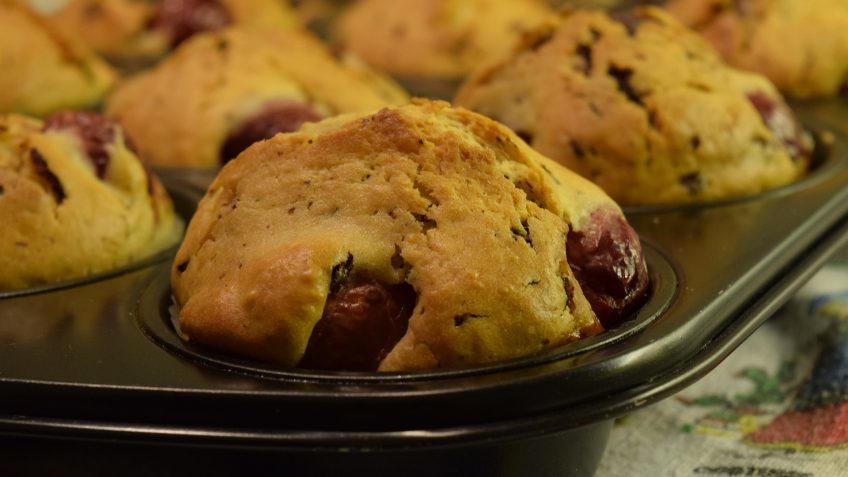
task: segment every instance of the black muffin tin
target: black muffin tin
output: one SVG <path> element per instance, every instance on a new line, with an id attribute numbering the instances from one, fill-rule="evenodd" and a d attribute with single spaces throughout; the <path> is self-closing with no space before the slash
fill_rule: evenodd
<path id="1" fill-rule="evenodd" d="M 69 475 L 114 474 L 141 475 L 282 473 L 286 475 L 591 475 L 601 457 L 614 418 L 668 396 L 703 376 L 745 339 L 848 240 L 848 109 L 840 102 L 798 104 L 804 122 L 814 130 L 834 132 L 831 151 L 808 177 L 794 185 L 755 197 L 712 204 L 627 210 L 630 221 L 642 236 L 652 276 L 652 298 L 637 316 L 617 329 L 539 356 L 471 369 L 407 374 L 337 374 L 283 369 L 213 353 L 180 341 L 171 324 L 168 272 L 173 251 L 103 277 L 53 287 L 0 294 L 0 467 L 8 474 Z M 161 171 L 182 214 L 188 217 L 212 175 Z"/>

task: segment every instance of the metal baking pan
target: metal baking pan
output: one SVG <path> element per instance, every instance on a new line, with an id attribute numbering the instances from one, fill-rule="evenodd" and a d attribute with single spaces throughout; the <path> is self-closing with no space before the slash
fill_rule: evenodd
<path id="1" fill-rule="evenodd" d="M 79 475 L 110 472 L 125 475 L 165 475 L 189 472 L 213 474 L 284 472 L 288 475 L 558 475 L 591 475 L 603 452 L 613 418 L 673 394 L 705 374 L 735 348 L 833 254 L 848 243 L 848 109 L 840 102 L 799 104 L 802 120 L 813 129 L 834 131 L 833 149 L 807 178 L 794 185 L 755 197 L 713 204 L 628 210 L 629 219 L 644 240 L 653 282 L 651 301 L 633 320 L 602 335 L 539 356 L 466 370 L 397 374 L 335 374 L 281 369 L 216 354 L 181 343 L 170 324 L 168 282 L 169 257 L 104 277 L 67 286 L 0 294 L 0 467 L 16 473 Z M 189 215 L 207 179 L 190 181 L 164 175 L 182 214 Z"/>

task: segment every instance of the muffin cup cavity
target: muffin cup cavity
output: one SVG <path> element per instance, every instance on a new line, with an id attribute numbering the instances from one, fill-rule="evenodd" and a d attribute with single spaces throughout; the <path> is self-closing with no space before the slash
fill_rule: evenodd
<path id="1" fill-rule="evenodd" d="M 167 351 L 197 364 L 239 373 L 258 378 L 285 381 L 310 381 L 334 383 L 351 382 L 405 382 L 438 380 L 472 376 L 483 376 L 511 370 L 531 368 L 562 360 L 577 359 L 583 355 L 629 338 L 637 334 L 661 317 L 663 313 L 673 302 L 678 292 L 678 281 L 676 268 L 657 247 L 649 243 L 643 243 L 644 252 L 647 260 L 650 278 L 649 297 L 644 305 L 619 325 L 600 334 L 533 356 L 473 367 L 427 371 L 392 373 L 322 371 L 297 368 L 285 368 L 271 364 L 234 357 L 194 344 L 180 337 L 178 320 L 179 308 L 175 305 L 171 296 L 167 270 L 161 270 L 143 292 L 139 303 L 138 324 L 146 336 Z"/>

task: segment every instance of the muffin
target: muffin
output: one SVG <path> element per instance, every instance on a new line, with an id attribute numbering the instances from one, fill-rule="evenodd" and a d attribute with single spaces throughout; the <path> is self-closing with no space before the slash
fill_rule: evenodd
<path id="1" fill-rule="evenodd" d="M 67 36 L 75 38 L 99 54 L 112 61 L 151 58 L 161 55 L 168 48 L 168 39 L 163 35 L 153 34 L 149 27 L 155 6 L 148 0 L 68 0 L 55 11 L 44 12 L 44 18 L 52 26 Z"/>
<path id="2" fill-rule="evenodd" d="M 176 243 L 182 231 L 182 223 L 174 215 L 170 200 L 159 182 L 147 173 L 129 146 L 121 130 L 98 114 L 89 112 L 61 112 L 51 116 L 45 121 L 14 115 L 0 115 L 0 216 L 5 221 L 0 236 L 0 290 L 16 289 L 87 276 L 126 265 L 152 255 Z"/>
<path id="3" fill-rule="evenodd" d="M 284 2 L 276 0 L 160 0 L 151 2 L 147 0 L 68 0 L 59 10 L 47 14 L 48 21 L 64 33 L 79 39 L 94 50 L 110 59 L 119 60 L 154 58 L 162 55 L 169 49 L 179 44 L 198 32 L 218 30 L 231 25 L 291 28 L 295 26 L 297 21 L 295 14 Z"/>
<path id="4" fill-rule="evenodd" d="M 214 167 L 234 157 L 253 142 L 270 137 L 276 133 L 296 130 L 302 123 L 341 113 L 373 110 L 385 105 L 398 104 L 408 101 L 405 93 L 388 81 L 378 81 L 361 68 L 342 64 L 331 55 L 321 43 L 306 34 L 294 31 L 229 29 L 221 32 L 201 34 L 190 40 L 154 69 L 136 76 L 120 86 L 109 99 L 106 112 L 123 126 L 134 140 L 142 156 L 154 165 L 167 166 Z"/>
<path id="5" fill-rule="evenodd" d="M 545 20 L 552 12 L 539 0 L 479 0 L 467 1 L 445 0 L 412 0 L 400 2 L 392 0 L 362 0 L 352 5 L 342 16 L 337 32 L 339 43 L 376 68 L 393 75 L 405 77 L 450 79 L 464 77 L 479 65 L 499 57 L 519 39 L 524 31 Z"/>
<path id="6" fill-rule="evenodd" d="M 172 292 L 180 308 L 179 323 L 182 338 L 224 351 L 285 366 L 348 371 L 403 371 L 467 366 L 533 354 L 595 334 L 629 316 L 644 300 L 649 282 L 638 238 L 614 203 L 596 187 L 534 151 L 504 127 L 484 117 L 443 103 L 417 100 L 412 104 L 368 114 L 349 114 L 306 125 L 299 131 L 255 144 L 225 166 L 207 192 L 189 226 L 171 271 Z"/>
<path id="7" fill-rule="evenodd" d="M 13 0 L 0 0 L 0 113 L 15 113 L 39 116 L 45 116 L 53 112 L 68 108 L 84 108 L 96 106 L 116 79 L 113 70 L 94 54 L 52 30 L 33 13 L 20 3 Z"/>
<path id="8" fill-rule="evenodd" d="M 644 8 L 614 18 L 600 11 L 574 11 L 529 36 L 510 58 L 475 73 L 457 93 L 456 103 L 491 117 L 511 127 L 536 149 L 598 184 L 618 202 L 630 205 L 702 202 L 754 194 L 793 182 L 807 170 L 813 141 L 801 127 L 774 86 L 766 78 L 727 67 L 708 43 L 657 8 Z"/>
<path id="9" fill-rule="evenodd" d="M 705 36 L 727 62 L 735 67 L 765 75 L 783 92 L 794 97 L 833 96 L 843 90 L 848 79 L 848 3 L 844 0 L 669 0 L 664 6 L 683 23 Z"/>

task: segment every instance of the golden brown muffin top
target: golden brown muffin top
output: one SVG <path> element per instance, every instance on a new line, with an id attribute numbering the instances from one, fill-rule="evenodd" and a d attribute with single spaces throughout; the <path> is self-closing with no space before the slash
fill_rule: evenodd
<path id="1" fill-rule="evenodd" d="M 120 129 L 95 113 L 63 112 L 52 116 L 45 122 L 16 115 L 0 115 L 0 215 L 3 219 L 3 232 L 0 236 L 0 290 L 20 288 L 86 276 L 120 267 L 152 255 L 175 243 L 182 230 L 182 223 L 174 215 L 170 199 L 157 179 L 149 175 L 128 145 Z"/>
<path id="2" fill-rule="evenodd" d="M 792 182 L 806 170 L 812 144 L 773 85 L 765 78 L 726 67 L 708 43 L 657 8 L 646 8 L 612 18 L 601 11 L 566 11 L 561 19 L 529 35 L 512 57 L 472 75 L 456 96 L 456 103 L 503 122 L 528 140 L 534 148 L 594 181 L 618 201 L 629 204 L 698 202 L 752 194 Z"/>
<path id="3" fill-rule="evenodd" d="M 684 24 L 696 30 L 707 38 L 727 62 L 733 66 L 765 75 L 783 92 L 796 97 L 831 96 L 840 93 L 845 87 L 848 80 L 848 2 L 841 0 L 670 0 L 663 5 Z"/>
<path id="4" fill-rule="evenodd" d="M 20 2 L 13 0 L 0 0 L 0 113 L 16 113 L 43 116 L 62 109 L 91 107 L 96 105 L 115 81 L 116 76 L 112 69 L 87 49 L 55 31 Z"/>
<path id="5" fill-rule="evenodd" d="M 291 367 L 313 353 L 309 345 L 327 307 L 339 308 L 337 291 L 345 288 L 345 280 L 365 284 L 363 308 L 370 297 L 380 303 L 379 289 L 405 298 L 396 300 L 396 310 L 407 307 L 411 286 L 413 299 L 407 326 L 378 363 L 381 372 L 465 366 L 529 355 L 599 332 L 601 328 L 572 273 L 566 257 L 566 236 L 570 229 L 581 230 L 598 209 L 620 216 L 618 207 L 596 187 L 535 152 L 506 128 L 484 117 L 443 103 L 416 100 L 413 104 L 363 115 L 345 115 L 306 125 L 302 130 L 255 144 L 223 168 L 201 202 L 172 268 L 173 293 L 181 307 L 181 332 L 190 341 Z"/>
<path id="6" fill-rule="evenodd" d="M 362 67 L 341 63 L 317 40 L 302 32 L 264 29 L 228 29 L 220 32 L 197 35 L 179 48 L 160 65 L 121 84 L 108 101 L 106 114 L 120 121 L 137 145 L 143 157 L 158 165 L 213 167 L 232 157 L 221 158 L 221 151 L 231 134 L 270 105 L 287 104 L 308 107 L 311 113 L 297 115 L 308 120 L 348 112 L 373 110 L 385 105 L 407 102 L 406 93 L 387 80 L 382 80 Z"/>
<path id="7" fill-rule="evenodd" d="M 397 76 L 448 78 L 463 77 L 476 67 L 501 56 L 510 49 L 526 30 L 545 20 L 552 13 L 543 3 L 536 0 L 414 0 L 405 1 L 385 0 L 363 0 L 353 4 L 340 20 L 338 38 L 344 46 L 376 68 Z"/>
<path id="8" fill-rule="evenodd" d="M 162 35 L 153 35 L 148 28 L 152 11 L 152 3 L 146 0 L 69 0 L 61 5 L 58 9 L 44 13 L 44 19 L 56 29 L 66 35 L 75 38 L 96 52 L 111 59 L 155 57 L 163 53 L 167 47 L 167 39 Z"/>
<path id="9" fill-rule="evenodd" d="M 198 32 L 218 30 L 228 26 L 254 27 L 295 28 L 297 21 L 294 13 L 285 2 L 275 0 L 68 0 L 54 10 L 45 12 L 45 19 L 66 35 L 74 37 L 94 50 L 113 60 L 150 60 L 164 55 L 171 47 L 180 43 Z"/>

